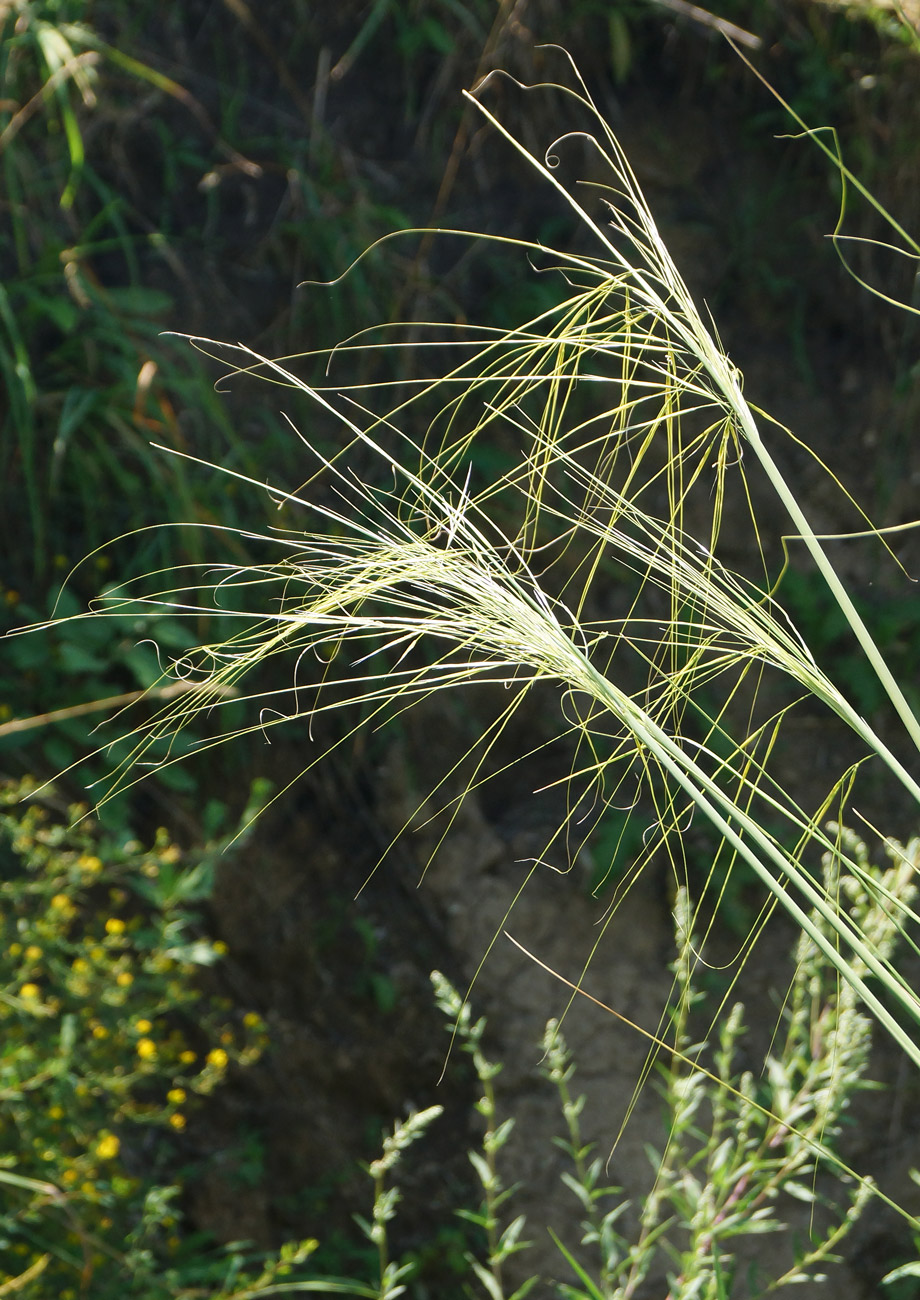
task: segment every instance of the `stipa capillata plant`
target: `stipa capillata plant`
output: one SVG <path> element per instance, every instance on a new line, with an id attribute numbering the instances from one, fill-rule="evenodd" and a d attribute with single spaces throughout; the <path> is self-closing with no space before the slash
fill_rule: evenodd
<path id="1" fill-rule="evenodd" d="M 380 721 L 442 691 L 484 683 L 504 685 L 509 700 L 469 754 L 476 781 L 499 737 L 538 683 L 556 686 L 562 732 L 574 754 L 568 826 L 645 794 L 655 825 L 638 864 L 663 851 L 681 875 L 681 830 L 690 814 L 709 820 L 730 860 L 750 871 L 915 1062 L 920 1056 L 910 1024 L 920 1020 L 920 1002 L 891 959 L 808 867 L 811 860 L 828 851 L 858 880 L 864 868 L 823 822 L 848 791 L 860 764 L 874 759 L 909 798 L 920 803 L 920 787 L 909 768 L 817 662 L 777 600 L 765 558 L 754 577 L 734 572 L 726 560 L 725 516 L 728 503 L 759 546 L 761 527 L 752 486 L 773 493 L 845 617 L 911 746 L 920 750 L 920 726 L 767 443 L 791 435 L 748 404 L 738 370 L 694 301 L 670 254 L 628 161 L 573 66 L 572 85 L 551 88 L 587 122 L 554 140 L 541 158 L 528 150 L 485 104 L 490 78 L 469 99 L 487 122 L 566 205 L 595 251 L 571 252 L 500 235 L 492 240 L 559 274 L 561 302 L 514 329 L 419 326 L 410 343 L 392 328 L 360 335 L 327 352 L 273 361 L 240 346 L 195 342 L 240 371 L 297 389 L 337 424 L 345 443 L 333 453 L 303 434 L 313 487 L 271 491 L 281 505 L 310 513 L 314 526 L 245 537 L 257 559 L 211 566 L 193 576 L 197 593 L 209 586 L 217 612 L 246 619 L 244 630 L 180 656 L 166 672 L 188 688 L 136 730 L 114 757 L 110 794 L 136 779 L 141 765 L 170 763 L 170 741 L 199 713 L 247 702 L 254 714 L 228 736 L 359 705 L 362 723 Z M 795 699 L 804 697 L 846 724 L 862 753 L 810 813 L 773 762 L 776 740 Z M 143 609 L 198 614 L 198 598 L 153 576 L 109 588 L 91 616 Z M 440 372 L 389 383 L 347 379 L 353 356 L 410 347 L 414 358 L 449 359 Z M 588 186 L 565 181 L 562 156 L 575 146 L 592 159 Z M 482 474 L 476 451 L 492 438 L 509 450 L 507 469 Z M 264 669 L 280 658 L 291 664 L 287 685 L 264 687 Z M 916 917 L 903 901 L 890 900 L 905 924 Z M 601 591 L 614 574 L 618 592 L 612 607 Z M 326 364 L 318 379 L 301 377 L 317 361 Z"/>

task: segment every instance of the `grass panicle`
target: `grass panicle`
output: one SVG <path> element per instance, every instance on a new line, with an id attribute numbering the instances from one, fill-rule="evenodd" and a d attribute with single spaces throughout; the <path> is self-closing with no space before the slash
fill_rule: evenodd
<path id="1" fill-rule="evenodd" d="M 209 612 L 246 620 L 243 630 L 175 658 L 164 674 L 187 685 L 115 750 L 109 795 L 135 780 L 139 771 L 180 761 L 175 738 L 202 712 L 249 706 L 249 720 L 228 736 L 351 708 L 374 725 L 441 691 L 484 683 L 505 685 L 510 697 L 498 723 L 484 732 L 475 759 L 478 773 L 511 716 L 538 683 L 556 686 L 562 732 L 578 758 L 570 780 L 570 821 L 642 799 L 655 811 L 644 855 L 669 854 L 681 884 L 683 829 L 693 815 L 707 819 L 732 863 L 747 868 L 917 1065 L 920 1000 L 889 956 L 816 873 L 821 854 L 834 853 L 842 871 L 860 880 L 866 868 L 823 824 L 835 802 L 844 801 L 861 765 L 874 760 L 915 804 L 920 788 L 900 749 L 920 746 L 920 727 L 768 443 L 786 434 L 745 400 L 742 378 L 671 258 L 631 166 L 569 59 L 570 85 L 550 87 L 578 123 L 537 156 L 486 106 L 490 77 L 467 99 L 487 124 L 563 201 L 592 253 L 497 237 L 560 280 L 560 303 L 510 331 L 418 327 L 417 357 L 446 363 L 409 385 L 349 379 L 348 364 L 365 349 L 403 347 L 398 329 L 357 335 L 325 354 L 326 377 L 312 383 L 301 375 L 303 358 L 272 360 L 243 347 L 194 341 L 236 369 L 297 390 L 315 404 L 318 419 L 338 421 L 342 446 L 331 452 L 301 433 L 312 462 L 302 490 L 266 489 L 286 515 L 299 511 L 308 525 L 244 537 L 265 559 L 212 566 L 182 589 L 151 579 L 110 588 L 92 614 L 99 618 L 137 609 L 198 617 L 200 592 L 210 590 Z M 816 661 L 778 598 L 755 506 L 754 477 L 783 507 L 906 733 L 898 754 Z M 786 718 L 802 698 L 846 724 L 859 752 L 810 812 L 784 779 L 775 755 Z M 729 563 L 740 541 L 725 534 L 727 504 L 760 557 L 758 573 L 740 574 Z M 498 445 L 508 461 L 501 473 L 482 469 L 482 448 Z M 291 664 L 290 686 L 263 686 L 278 658 Z M 916 916 L 892 895 L 892 916 L 902 931 Z M 231 476 L 254 491 L 266 485 L 232 470 Z M 569 179 L 571 153 L 589 180 Z M 548 89 L 513 83 L 523 97 Z"/>

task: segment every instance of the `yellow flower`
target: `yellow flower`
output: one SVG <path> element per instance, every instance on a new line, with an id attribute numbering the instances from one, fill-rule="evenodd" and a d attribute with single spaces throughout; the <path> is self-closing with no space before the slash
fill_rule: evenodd
<path id="1" fill-rule="evenodd" d="M 105 959 L 107 954 L 103 948 L 99 946 L 95 946 L 89 950 L 89 956 L 93 961 L 100 962 Z"/>
<path id="2" fill-rule="evenodd" d="M 143 1060 L 151 1060 L 155 1058 L 157 1054 L 157 1046 L 154 1041 L 149 1038 L 145 1037 L 139 1040 L 136 1046 L 136 1050 L 139 1057 Z"/>
<path id="3" fill-rule="evenodd" d="M 180 1063 L 187 1065 L 193 1064 L 197 1058 L 195 1052 L 187 1049 L 180 1053 L 179 1058 Z"/>
<path id="4" fill-rule="evenodd" d="M 9 955 L 18 956 L 22 951 L 22 946 L 17 942 L 10 944 L 8 949 Z"/>
<path id="5" fill-rule="evenodd" d="M 92 1033 L 93 1037 L 99 1040 L 107 1038 L 109 1034 L 108 1028 L 101 1024 L 95 1024 L 92 1029 Z"/>
<path id="6" fill-rule="evenodd" d="M 56 1105 L 49 1108 L 48 1115 L 53 1120 L 60 1120 L 64 1115 L 63 1109 L 59 1106 Z"/>
<path id="7" fill-rule="evenodd" d="M 50 907 L 55 910 L 59 911 L 68 916 L 73 914 L 76 910 L 70 898 L 66 894 L 60 893 L 53 896 L 50 901 Z"/>
<path id="8" fill-rule="evenodd" d="M 247 1012 L 243 1018 L 243 1023 L 246 1028 L 252 1030 L 260 1028 L 263 1022 L 261 1016 L 254 1012 Z"/>
<path id="9" fill-rule="evenodd" d="M 105 929 L 107 934 L 114 935 L 122 935 L 126 929 L 124 920 L 116 917 L 109 917 L 105 923 Z"/>
<path id="10" fill-rule="evenodd" d="M 215 954 L 222 956 L 227 954 L 228 950 L 227 944 L 221 940 L 217 940 L 212 943 L 212 949 Z"/>
<path id="11" fill-rule="evenodd" d="M 134 976 L 130 972 L 122 971 L 116 975 L 116 983 L 122 987 L 127 987 L 133 983 Z"/>
<path id="12" fill-rule="evenodd" d="M 29 960 L 34 962 L 39 960 L 43 954 L 43 950 L 38 945 L 30 944 L 25 950 L 25 957 Z"/>
<path id="13" fill-rule="evenodd" d="M 118 1155 L 120 1148 L 120 1142 L 118 1138 L 111 1134 L 104 1134 L 96 1146 L 96 1154 L 99 1159 L 104 1160 L 114 1159 Z"/>
<path id="14" fill-rule="evenodd" d="M 91 969 L 90 963 L 83 958 L 78 957 L 74 959 L 71 964 L 71 968 L 74 972 L 79 974 L 87 972 Z"/>
<path id="15" fill-rule="evenodd" d="M 216 1068 L 221 1069 L 225 1068 L 228 1063 L 228 1056 L 226 1051 L 222 1048 L 215 1048 L 208 1053 L 206 1059 L 208 1064 Z"/>
<path id="16" fill-rule="evenodd" d="M 182 1131 L 186 1126 L 186 1117 L 177 1111 L 169 1117 L 169 1123 L 175 1130 Z"/>
<path id="17" fill-rule="evenodd" d="M 79 1176 L 77 1172 L 74 1168 L 71 1167 L 64 1170 L 61 1176 L 61 1181 L 67 1184 L 75 1182 Z"/>
<path id="18" fill-rule="evenodd" d="M 20 997 L 25 1000 L 37 1000 L 40 996 L 40 989 L 35 983 L 25 983 L 20 990 Z"/>
<path id="19" fill-rule="evenodd" d="M 171 1104 L 181 1105 L 186 1099 L 186 1093 L 184 1089 L 180 1088 L 173 1088 L 168 1091 L 167 1095 L 167 1099 Z"/>
<path id="20" fill-rule="evenodd" d="M 152 1027 L 152 1023 L 147 1019 L 139 1019 L 136 1023 L 135 1027 L 138 1033 L 145 1035 L 151 1031 Z"/>
<path id="21" fill-rule="evenodd" d="M 94 855 L 82 854 L 78 860 L 78 864 L 83 870 L 93 874 L 99 874 L 103 869 L 103 864 L 100 858 Z"/>
<path id="22" fill-rule="evenodd" d="M 220 1034 L 220 1042 L 225 1045 L 229 1045 L 233 1043 L 234 1039 L 233 1032 L 226 1030 Z"/>

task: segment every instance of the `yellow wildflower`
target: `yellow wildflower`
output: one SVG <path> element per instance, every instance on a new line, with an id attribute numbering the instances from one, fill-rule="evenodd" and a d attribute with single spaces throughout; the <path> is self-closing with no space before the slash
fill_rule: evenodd
<path id="1" fill-rule="evenodd" d="M 178 1131 L 182 1131 L 186 1126 L 186 1119 L 184 1115 L 178 1112 L 176 1112 L 169 1117 L 169 1122 L 172 1127 Z"/>
<path id="2" fill-rule="evenodd" d="M 222 1048 L 214 1048 L 207 1055 L 207 1064 L 219 1069 L 225 1068 L 228 1063 L 228 1053 Z"/>
<path id="3" fill-rule="evenodd" d="M 105 925 L 106 933 L 115 936 L 123 934 L 126 927 L 123 919 L 115 917 L 111 917 L 106 920 Z"/>
<path id="4" fill-rule="evenodd" d="M 155 1058 L 157 1054 L 157 1046 L 155 1042 L 149 1038 L 145 1037 L 139 1040 L 136 1046 L 136 1050 L 139 1057 L 143 1060 L 151 1060 Z"/>
<path id="5" fill-rule="evenodd" d="M 144 1035 L 149 1034 L 152 1028 L 152 1023 L 147 1019 L 139 1019 L 136 1023 L 135 1027 L 138 1033 Z"/>
<path id="6" fill-rule="evenodd" d="M 39 960 L 43 954 L 42 948 L 31 943 L 25 950 L 25 957 L 29 960 L 34 962 Z"/>
<path id="7" fill-rule="evenodd" d="M 121 987 L 128 987 L 133 983 L 134 977 L 129 971 L 121 971 L 116 976 L 116 983 Z"/>
<path id="8" fill-rule="evenodd" d="M 115 1135 L 109 1134 L 104 1134 L 101 1138 L 96 1147 L 96 1154 L 99 1159 L 104 1160 L 114 1159 L 118 1155 L 120 1148 L 120 1141 Z"/>
<path id="9" fill-rule="evenodd" d="M 171 1104 L 181 1105 L 186 1099 L 186 1093 L 184 1089 L 180 1088 L 173 1088 L 168 1091 L 167 1095 L 167 1099 Z"/>
<path id="10" fill-rule="evenodd" d="M 30 982 L 23 985 L 20 990 L 20 997 L 25 1000 L 37 1000 L 40 996 L 40 988 L 35 984 Z"/>

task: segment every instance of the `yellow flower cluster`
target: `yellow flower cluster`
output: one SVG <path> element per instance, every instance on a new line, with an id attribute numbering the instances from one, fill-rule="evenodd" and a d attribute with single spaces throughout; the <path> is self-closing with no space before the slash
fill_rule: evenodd
<path id="1" fill-rule="evenodd" d="M 172 941 L 171 928 L 182 919 L 182 908 L 169 902 L 160 909 L 134 886 L 138 878 L 163 879 L 165 865 L 183 857 L 163 833 L 152 850 L 139 845 L 106 848 L 86 809 L 73 815 L 71 826 L 56 826 L 37 800 L 25 815 L 4 813 L 11 805 L 0 782 L 0 836 L 23 859 L 24 871 L 0 880 L 0 1004 L 4 1050 L 19 1070 L 29 1101 L 0 1100 L 0 1158 L 15 1149 L 22 1175 L 56 1185 L 74 1200 L 79 1219 L 99 1235 L 104 1229 L 119 1241 L 144 1189 L 120 1163 L 135 1124 L 152 1125 L 179 1138 L 193 1123 L 192 1107 L 220 1083 L 231 1062 L 249 1063 L 262 1049 L 264 1025 L 257 1013 L 247 1013 L 234 1033 L 231 1003 L 201 996 L 193 983 L 194 968 Z M 49 1294 L 65 1296 L 72 1273 L 56 1255 L 42 1275 Z M 185 1035 L 183 1017 L 194 1027 L 194 1047 Z M 227 950 L 219 940 L 209 945 L 215 957 Z"/>

